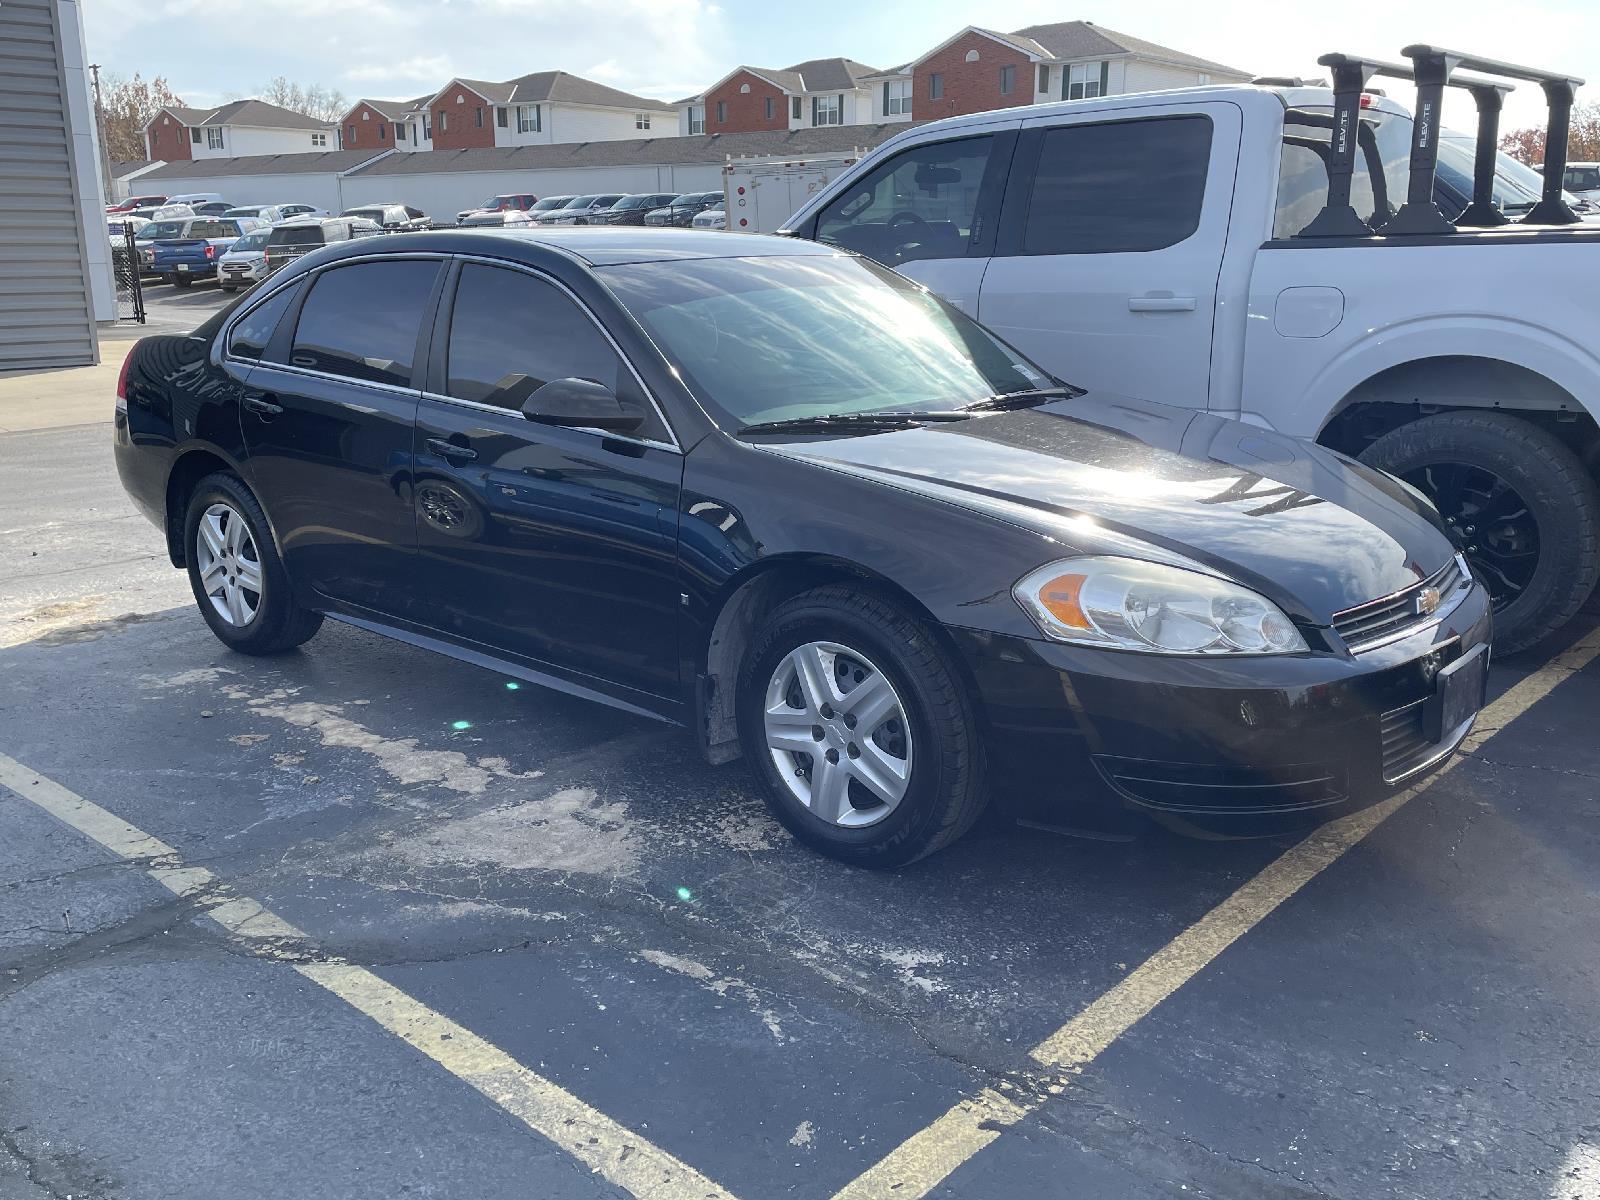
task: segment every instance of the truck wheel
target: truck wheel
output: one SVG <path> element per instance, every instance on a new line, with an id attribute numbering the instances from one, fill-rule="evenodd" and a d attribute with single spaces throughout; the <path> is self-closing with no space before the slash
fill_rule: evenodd
<path id="1" fill-rule="evenodd" d="M 1380 437 L 1360 457 L 1363 462 L 1393 473 L 1424 492 L 1435 503 L 1475 575 L 1488 589 L 1494 602 L 1496 648 L 1510 653 L 1533 646 L 1560 629 L 1584 604 L 1600 576 L 1600 488 L 1576 455 L 1552 434 L 1521 418 L 1498 412 L 1455 412 L 1423 418 Z"/>
<path id="2" fill-rule="evenodd" d="M 170 278 L 173 285 L 179 288 L 187 288 L 191 286 L 193 281 L 191 277 L 186 275 L 176 275 Z"/>

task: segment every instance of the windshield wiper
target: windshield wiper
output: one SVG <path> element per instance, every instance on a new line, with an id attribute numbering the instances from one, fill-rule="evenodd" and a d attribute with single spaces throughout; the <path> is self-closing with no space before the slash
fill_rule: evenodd
<path id="1" fill-rule="evenodd" d="M 964 411 L 931 410 L 927 411 L 890 411 L 835 414 L 825 414 L 761 422 L 744 426 L 739 432 L 743 434 L 845 430 L 865 432 L 911 428 L 926 422 L 952 421 L 963 420 L 968 414 Z"/>
<path id="2" fill-rule="evenodd" d="M 1064 384 L 1056 387 L 1027 389 L 996 394 L 963 406 L 962 412 L 1000 411 L 1033 407 L 1043 404 L 1047 399 L 1059 397 L 1074 398 L 1087 394 L 1087 389 Z"/>

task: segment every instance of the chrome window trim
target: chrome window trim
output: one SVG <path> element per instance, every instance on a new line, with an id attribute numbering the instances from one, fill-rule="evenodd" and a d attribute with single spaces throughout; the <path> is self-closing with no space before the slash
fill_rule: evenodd
<path id="1" fill-rule="evenodd" d="M 671 452 L 681 455 L 682 451 L 676 444 L 663 442 L 655 439 L 634 437 L 611 431 L 598 430 L 592 427 L 570 426 L 542 426 L 546 428 L 565 428 L 584 433 L 606 440 L 616 440 Z M 421 393 L 422 398 L 471 410 L 507 417 L 522 416 L 518 410 L 476 401 L 467 400 L 425 390 Z M 528 424 L 537 428 L 540 424 L 523 417 Z"/>
<path id="2" fill-rule="evenodd" d="M 670 441 L 664 443 L 655 439 L 634 437 L 580 427 L 598 437 L 671 450 L 681 455 L 684 451 L 662 405 L 647 385 L 635 366 L 611 333 L 583 300 L 565 283 L 539 268 L 509 260 L 480 255 L 457 254 L 450 256 L 457 260 L 519 271 L 554 286 L 566 295 L 600 332 L 630 374 L 668 434 Z M 430 398 L 501 413 L 518 411 L 503 407 L 464 400 L 451 396 L 424 392 Z M 446 346 L 446 381 L 448 385 L 448 342 Z M 452 296 L 452 319 L 454 301 Z"/>

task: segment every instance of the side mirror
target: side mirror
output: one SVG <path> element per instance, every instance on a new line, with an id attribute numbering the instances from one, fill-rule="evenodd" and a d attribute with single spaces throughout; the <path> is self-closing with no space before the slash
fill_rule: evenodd
<path id="1" fill-rule="evenodd" d="M 633 432 L 644 422 L 641 414 L 627 412 L 613 391 L 604 385 L 585 379 L 569 377 L 549 381 L 534 391 L 523 404 L 521 410 L 528 419 L 539 423 L 565 427 L 591 428 L 620 433 Z"/>

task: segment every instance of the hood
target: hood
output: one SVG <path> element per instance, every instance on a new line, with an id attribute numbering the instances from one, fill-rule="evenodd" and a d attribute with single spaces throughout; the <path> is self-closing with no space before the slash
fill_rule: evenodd
<path id="1" fill-rule="evenodd" d="M 1429 503 L 1393 479 L 1314 444 L 1215 415 L 1096 393 L 1035 408 L 882 433 L 763 445 L 765 449 L 856 474 L 1035 529 L 1061 542 L 1063 557 L 1081 553 L 1123 554 L 1202 568 L 1229 577 L 1269 597 L 1297 619 L 1326 625 L 1335 612 L 1408 588 L 1444 565 L 1455 552 Z"/>

